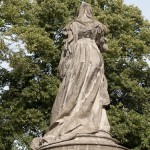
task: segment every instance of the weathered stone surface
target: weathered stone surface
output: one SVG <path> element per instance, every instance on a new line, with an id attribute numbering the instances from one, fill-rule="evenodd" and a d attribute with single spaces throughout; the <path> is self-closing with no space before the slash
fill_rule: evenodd
<path id="1" fill-rule="evenodd" d="M 110 127 L 105 108 L 110 102 L 109 96 L 107 88 L 107 81 L 104 72 L 104 63 L 102 53 L 103 52 L 107 51 L 107 40 L 105 36 L 107 30 L 106 26 L 99 22 L 95 20 L 92 14 L 92 10 L 90 4 L 84 3 L 80 6 L 78 17 L 72 22 L 67 25 L 64 29 L 63 33 L 65 36 L 64 43 L 64 47 L 58 68 L 60 78 L 62 79 L 52 110 L 51 117 L 51 122 L 50 126 L 48 130 L 44 136 L 40 138 L 36 138 L 32 141 L 31 148 L 33 150 L 74 150 L 96 150 L 100 149 L 105 150 L 121 150 L 126 149 L 116 144 L 115 140 L 113 140 L 109 134 Z"/>
<path id="2" fill-rule="evenodd" d="M 107 137 L 96 136 L 90 135 L 81 135 L 81 136 L 69 141 L 60 142 L 60 143 L 46 145 L 41 147 L 40 150 L 127 150 L 127 149 L 115 143 L 117 142 L 117 141 L 111 138 Z"/>
<path id="3" fill-rule="evenodd" d="M 116 147 L 104 145 L 67 145 L 65 146 L 55 147 L 51 148 L 47 148 L 44 150 L 127 150 L 121 147 Z"/>

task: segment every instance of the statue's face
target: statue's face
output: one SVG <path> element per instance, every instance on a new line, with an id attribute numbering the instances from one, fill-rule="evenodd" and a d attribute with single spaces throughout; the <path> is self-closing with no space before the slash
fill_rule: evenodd
<path id="1" fill-rule="evenodd" d="M 88 16 L 87 15 L 87 10 L 85 8 L 84 13 L 84 17 Z"/>
<path id="2" fill-rule="evenodd" d="M 87 17 L 91 19 L 93 18 L 91 5 L 87 3 L 82 3 L 84 4 L 81 4 L 79 11 L 78 17 L 80 18 L 85 17 Z"/>

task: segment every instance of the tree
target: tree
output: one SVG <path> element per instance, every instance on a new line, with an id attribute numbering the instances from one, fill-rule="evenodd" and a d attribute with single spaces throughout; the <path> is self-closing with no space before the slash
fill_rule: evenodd
<path id="1" fill-rule="evenodd" d="M 57 77 L 57 69 L 62 45 L 62 39 L 61 30 L 66 24 L 74 19 L 81 1 L 71 0 L 23 0 L 2 0 L 0 6 L 0 23 L 1 45 L 1 49 L 0 56 L 1 60 L 9 63 L 11 70 L 1 67 L 0 74 L 1 81 L 0 104 L 0 120 L 1 124 L 0 139 L 0 149 L 10 150 L 20 145 L 28 148 L 32 138 L 36 136 L 41 135 L 49 124 L 50 111 L 57 92 L 60 81 Z M 118 139 L 122 145 L 135 150 L 148 150 L 150 147 L 150 111 L 150 103 L 149 105 L 150 90 L 149 85 L 150 69 L 145 58 L 149 58 L 150 40 L 150 25 L 148 21 L 143 19 L 141 12 L 137 7 L 124 5 L 122 0 L 86 0 L 92 5 L 95 16 L 99 21 L 107 25 L 109 29 L 108 40 L 109 38 L 109 50 L 107 54 L 104 54 L 105 66 L 105 72 L 109 85 L 109 92 L 111 100 L 111 105 L 108 110 L 112 136 Z M 17 43 L 15 46 L 11 43 Z"/>
<path id="2" fill-rule="evenodd" d="M 47 120 L 49 115 L 50 109 L 56 93 L 59 81 L 55 76 L 56 71 L 52 70 L 52 65 L 54 66 L 58 62 L 57 55 L 59 55 L 57 48 L 54 44 L 53 40 L 49 38 L 49 36 L 45 30 L 38 26 L 39 22 L 36 12 L 41 12 L 40 7 L 35 3 L 30 3 L 30 1 L 25 1 L 15 0 L 11 1 L 3 1 L 1 8 L 1 19 L 4 23 L 1 27 L 1 33 L 3 37 L 2 41 L 3 45 L 1 45 L 2 51 L 6 56 L 5 61 L 9 62 L 10 66 L 13 70 L 9 71 L 3 68 L 1 70 L 1 85 L 3 89 L 6 85 L 10 88 L 7 90 L 2 89 L 1 94 L 1 123 L 2 127 L 1 134 L 1 142 L 0 149 L 11 149 L 14 140 L 20 141 L 21 145 L 25 145 L 29 146 L 28 139 L 31 140 L 30 134 L 35 135 L 41 134 L 41 130 L 45 129 L 48 124 Z M 9 41 L 10 43 L 16 42 L 21 43 L 22 47 L 13 46 L 9 45 Z M 7 37 L 9 40 L 6 40 Z"/>

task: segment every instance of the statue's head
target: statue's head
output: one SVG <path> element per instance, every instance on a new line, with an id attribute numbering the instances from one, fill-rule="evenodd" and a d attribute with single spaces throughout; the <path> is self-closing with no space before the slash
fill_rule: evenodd
<path id="1" fill-rule="evenodd" d="M 91 5 L 85 2 L 82 2 L 81 6 L 80 7 L 77 19 L 80 20 L 82 20 L 83 17 L 88 17 L 89 19 L 93 19 L 92 9 Z"/>

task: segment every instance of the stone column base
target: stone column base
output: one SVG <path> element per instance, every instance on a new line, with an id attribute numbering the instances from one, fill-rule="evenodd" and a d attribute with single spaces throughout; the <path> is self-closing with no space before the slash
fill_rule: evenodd
<path id="1" fill-rule="evenodd" d="M 50 144 L 44 145 L 42 147 L 41 146 L 39 150 L 128 150 L 128 149 L 117 144 L 116 143 L 117 141 L 110 137 L 95 135 L 90 135 L 86 134 L 88 135 L 82 135 L 78 136 L 74 139 L 67 141 L 65 141 L 57 143 Z"/>
<path id="2" fill-rule="evenodd" d="M 107 146 L 105 145 L 106 146 L 100 145 L 71 145 L 73 146 L 69 145 L 71 146 L 67 145 L 69 146 L 63 146 L 52 148 L 47 148 L 44 150 L 126 150 L 124 148 L 118 147 Z"/>

